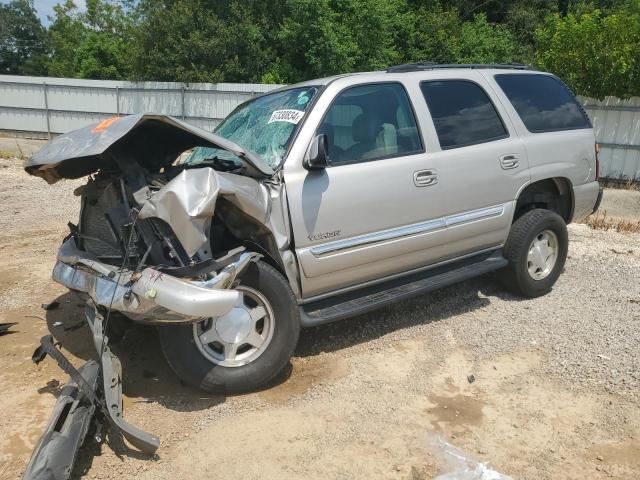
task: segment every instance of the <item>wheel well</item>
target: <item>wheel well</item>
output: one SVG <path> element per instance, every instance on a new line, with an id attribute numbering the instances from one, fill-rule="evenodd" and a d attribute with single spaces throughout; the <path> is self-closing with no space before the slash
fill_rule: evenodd
<path id="1" fill-rule="evenodd" d="M 515 210 L 514 221 L 527 212 L 536 208 L 542 208 L 553 211 L 558 214 L 564 219 L 566 223 L 570 223 L 573 213 L 573 195 L 570 181 L 561 177 L 556 177 L 537 181 L 527 186 L 520 194 L 517 201 Z"/>
<path id="2" fill-rule="evenodd" d="M 281 273 L 286 276 L 284 268 L 280 261 L 277 247 L 274 237 L 268 229 L 235 206 L 224 198 L 219 198 L 216 204 L 216 213 L 212 221 L 210 239 L 212 243 L 212 252 L 227 251 L 238 246 L 244 246 L 251 250 L 263 255 L 263 260 Z"/>

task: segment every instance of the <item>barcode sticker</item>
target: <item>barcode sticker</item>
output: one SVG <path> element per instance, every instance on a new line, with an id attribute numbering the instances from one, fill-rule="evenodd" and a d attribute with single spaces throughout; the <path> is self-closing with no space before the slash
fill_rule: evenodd
<path id="1" fill-rule="evenodd" d="M 273 112 L 268 122 L 268 123 L 279 122 L 286 122 L 296 124 L 301 120 L 304 114 L 304 111 L 289 109 L 285 110 L 277 110 Z"/>

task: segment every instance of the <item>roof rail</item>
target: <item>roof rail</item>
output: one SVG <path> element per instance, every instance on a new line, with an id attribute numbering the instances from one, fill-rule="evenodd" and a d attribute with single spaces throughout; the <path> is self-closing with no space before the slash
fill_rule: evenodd
<path id="1" fill-rule="evenodd" d="M 394 66 L 387 68 L 386 72 L 391 73 L 397 73 L 418 71 L 440 69 L 464 68 L 471 69 L 504 69 L 527 70 L 532 70 L 535 68 L 519 63 L 514 63 L 502 64 L 498 63 L 494 64 L 439 64 L 434 62 L 424 61 L 420 61 L 418 62 L 405 64 Z"/>

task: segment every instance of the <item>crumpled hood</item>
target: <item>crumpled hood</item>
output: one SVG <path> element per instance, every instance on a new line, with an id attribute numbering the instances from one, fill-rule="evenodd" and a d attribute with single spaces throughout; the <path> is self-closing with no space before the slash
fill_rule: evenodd
<path id="1" fill-rule="evenodd" d="M 267 177 L 273 174 L 273 170 L 269 167 L 255 154 L 222 137 L 186 123 L 170 116 L 150 114 L 138 114 L 121 117 L 113 117 L 103 121 L 59 136 L 50 141 L 27 161 L 24 169 L 30 174 L 42 177 L 49 183 L 54 183 L 62 178 L 79 178 L 116 165 L 115 161 L 134 161 L 152 171 L 168 166 L 184 151 L 195 146 L 216 147 L 226 150 L 243 159 L 247 165 L 250 176 Z"/>

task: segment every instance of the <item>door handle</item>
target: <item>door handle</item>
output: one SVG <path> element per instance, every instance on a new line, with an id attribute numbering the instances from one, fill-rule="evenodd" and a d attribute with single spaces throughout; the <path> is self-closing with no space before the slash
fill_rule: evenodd
<path id="1" fill-rule="evenodd" d="M 438 183 L 438 178 L 436 172 L 432 170 L 422 170 L 420 171 L 416 171 L 413 175 L 414 183 L 417 187 L 421 187 L 434 185 Z"/>
<path id="2" fill-rule="evenodd" d="M 500 164 L 502 169 L 511 169 L 515 168 L 519 165 L 519 161 L 517 155 L 513 154 L 505 154 L 507 155 L 502 155 L 500 158 Z"/>

